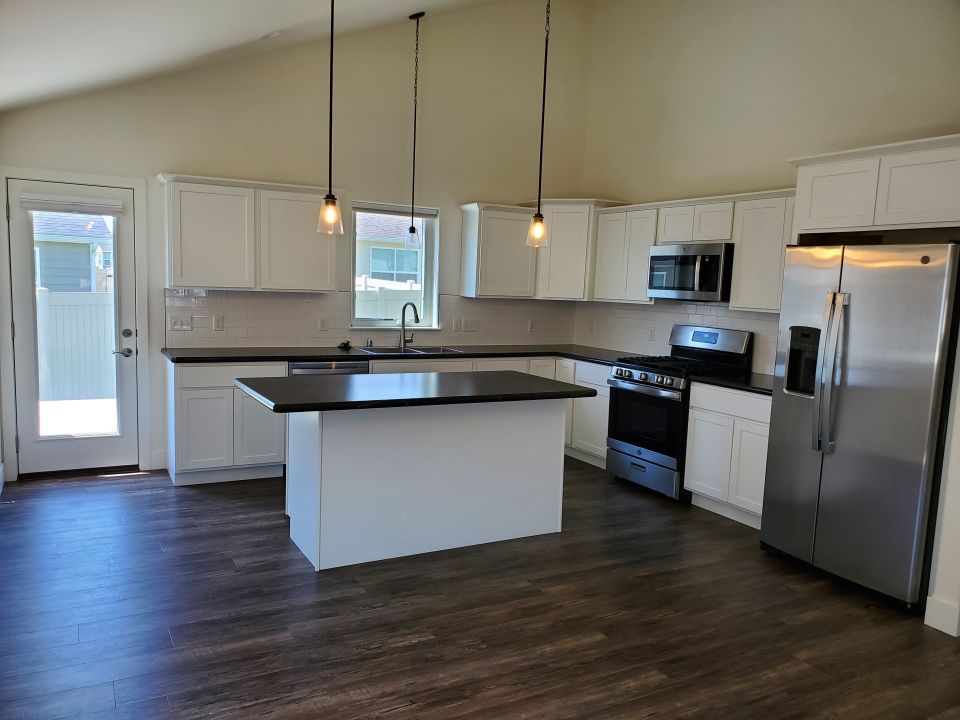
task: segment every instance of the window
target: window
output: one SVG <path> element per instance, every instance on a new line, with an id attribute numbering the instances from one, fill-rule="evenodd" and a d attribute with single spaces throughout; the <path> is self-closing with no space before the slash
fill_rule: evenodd
<path id="1" fill-rule="evenodd" d="M 415 220 L 416 236 L 411 236 L 409 210 L 394 206 L 353 203 L 353 250 L 354 278 L 352 327 L 394 327 L 400 324 L 400 312 L 405 302 L 414 302 L 422 318 L 419 327 L 437 327 L 437 252 L 438 224 L 436 211 L 418 208 Z"/>

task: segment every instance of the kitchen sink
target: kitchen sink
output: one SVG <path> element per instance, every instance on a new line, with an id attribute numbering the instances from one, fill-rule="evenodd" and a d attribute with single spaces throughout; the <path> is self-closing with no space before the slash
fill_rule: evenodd
<path id="1" fill-rule="evenodd" d="M 422 354 L 421 351 L 410 348 L 401 351 L 399 347 L 394 346 L 392 347 L 367 347 L 357 348 L 362 352 L 373 355 L 388 355 L 411 354 Z"/>
<path id="2" fill-rule="evenodd" d="M 458 349 L 444 346 L 436 346 L 432 347 L 426 347 L 408 348 L 408 350 L 425 354 L 453 354 L 462 353 L 463 351 Z"/>

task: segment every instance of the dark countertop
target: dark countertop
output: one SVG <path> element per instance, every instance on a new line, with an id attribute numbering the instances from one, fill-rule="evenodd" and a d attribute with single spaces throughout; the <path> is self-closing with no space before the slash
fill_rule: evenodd
<path id="1" fill-rule="evenodd" d="M 690 382 L 696 382 L 755 393 L 763 395 L 772 396 L 774 376 L 765 374 L 751 372 L 742 374 L 730 375 L 691 375 Z"/>
<path id="2" fill-rule="evenodd" d="M 527 356 L 556 356 L 611 365 L 620 357 L 637 354 L 627 352 L 570 344 L 541 344 L 537 345 L 484 345 L 448 346 L 463 351 L 458 353 L 392 354 L 368 354 L 355 347 L 346 352 L 334 347 L 235 347 L 213 348 L 165 348 L 161 350 L 162 354 L 173 363 L 257 362 L 272 361 L 314 361 L 398 359 L 417 360 Z"/>
<path id="3" fill-rule="evenodd" d="M 344 410 L 374 408 L 557 399 L 596 396 L 596 390 L 513 371 L 492 371 L 488 372 L 424 373 L 400 373 L 364 375 L 301 376 L 237 379 L 236 385 L 276 413 Z"/>

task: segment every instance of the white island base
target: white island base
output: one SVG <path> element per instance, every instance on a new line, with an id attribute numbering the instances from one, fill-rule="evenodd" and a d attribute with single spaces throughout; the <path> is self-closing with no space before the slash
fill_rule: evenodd
<path id="1" fill-rule="evenodd" d="M 287 500 L 292 539 L 317 570 L 560 531 L 562 508 L 565 400 L 559 399 L 325 411 L 292 412 L 289 416 L 287 459 Z"/>

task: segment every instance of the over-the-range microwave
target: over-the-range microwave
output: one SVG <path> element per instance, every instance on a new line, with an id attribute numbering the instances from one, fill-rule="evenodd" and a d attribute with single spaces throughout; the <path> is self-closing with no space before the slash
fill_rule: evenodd
<path id="1" fill-rule="evenodd" d="M 734 243 L 677 243 L 652 246 L 650 250 L 650 266 L 648 284 L 648 297 L 661 298 L 707 302 L 724 302 L 729 300 Z"/>

